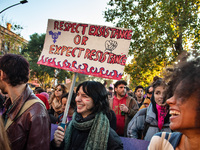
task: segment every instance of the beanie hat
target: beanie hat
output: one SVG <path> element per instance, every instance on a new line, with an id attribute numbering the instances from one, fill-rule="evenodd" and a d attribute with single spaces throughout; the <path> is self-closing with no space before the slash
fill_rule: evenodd
<path id="1" fill-rule="evenodd" d="M 47 110 L 50 108 L 49 103 L 47 99 L 44 95 L 38 94 L 36 94 L 37 97 L 41 100 L 42 100 L 45 105 Z"/>
<path id="2" fill-rule="evenodd" d="M 49 94 L 45 92 L 41 92 L 40 94 L 45 96 L 47 99 L 48 101 L 49 99 Z"/>

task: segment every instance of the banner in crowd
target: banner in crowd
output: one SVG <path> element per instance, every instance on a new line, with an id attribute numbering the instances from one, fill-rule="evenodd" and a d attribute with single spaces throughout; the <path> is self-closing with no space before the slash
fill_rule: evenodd
<path id="1" fill-rule="evenodd" d="M 132 35 L 132 30 L 113 27 L 102 26 L 98 25 L 79 23 L 66 21 L 62 21 L 49 19 L 47 29 L 44 46 L 41 54 L 37 63 L 38 64 L 44 65 L 57 68 L 71 71 L 83 74 L 112 79 L 120 80 L 123 74 L 124 68 L 127 58 L 130 43 Z"/>

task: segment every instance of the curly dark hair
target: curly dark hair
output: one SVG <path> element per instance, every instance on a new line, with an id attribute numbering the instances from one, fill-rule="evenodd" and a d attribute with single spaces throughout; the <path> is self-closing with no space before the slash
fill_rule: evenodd
<path id="1" fill-rule="evenodd" d="M 3 79 L 9 84 L 13 86 L 19 85 L 25 83 L 27 83 L 29 79 L 29 64 L 28 62 L 23 56 L 14 54 L 6 54 L 0 58 L 0 69 L 6 74 L 6 78 Z"/>
<path id="2" fill-rule="evenodd" d="M 90 97 L 92 98 L 94 103 L 94 107 L 91 109 L 92 113 L 95 113 L 102 112 L 107 115 L 111 112 L 110 111 L 108 99 L 108 94 L 106 89 L 104 85 L 99 82 L 93 81 L 86 81 L 78 85 L 77 89 L 76 90 L 76 94 L 79 90 L 81 86 L 82 87 L 84 92 L 85 93 Z"/>
<path id="3" fill-rule="evenodd" d="M 181 98 L 183 102 L 187 100 L 192 96 L 198 101 L 197 111 L 197 115 L 198 114 L 200 113 L 200 72 L 200 58 L 198 58 L 187 62 L 181 63 L 175 66 L 173 67 L 175 68 L 168 68 L 167 70 L 167 74 L 165 77 L 165 81 L 168 82 L 167 87 L 167 98 L 169 98 L 173 96 L 176 89 L 176 92 L 177 96 Z M 176 88 L 180 83 L 181 85 L 181 86 L 179 90 L 177 92 Z M 198 124 L 200 124 L 200 120 L 198 115 L 197 116 L 198 118 L 196 119 Z"/>
<path id="4" fill-rule="evenodd" d="M 120 85 L 122 84 L 126 86 L 127 84 L 127 82 L 123 80 L 121 80 L 117 81 L 114 85 L 114 88 L 116 88 Z"/>
<path id="5" fill-rule="evenodd" d="M 199 96 L 196 98 L 200 98 L 200 90 L 200 78 L 199 80 L 200 74 L 200 58 L 190 61 L 181 63 L 175 66 L 173 67 L 175 68 L 167 68 L 167 74 L 164 78 L 167 83 L 167 98 L 168 98 L 172 97 L 177 86 L 181 83 L 182 83 L 182 90 L 179 90 L 179 93 L 182 98 L 187 99 L 193 94 L 196 93 L 197 96 L 199 93 Z"/>

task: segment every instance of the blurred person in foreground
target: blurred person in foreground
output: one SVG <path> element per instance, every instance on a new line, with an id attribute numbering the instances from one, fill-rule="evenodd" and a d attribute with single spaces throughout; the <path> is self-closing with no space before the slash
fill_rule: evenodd
<path id="1" fill-rule="evenodd" d="M 86 149 L 95 150 L 97 149 L 102 150 L 123 150 L 123 145 L 120 138 L 112 128 L 110 127 L 109 120 L 106 115 L 109 115 L 110 111 L 107 94 L 107 91 L 104 85 L 99 82 L 91 81 L 86 81 L 78 85 L 76 90 L 76 94 L 75 102 L 76 100 L 77 109 L 74 113 L 72 119 L 65 130 L 59 126 L 58 127 L 54 134 L 54 139 L 51 143 L 51 149 L 63 149 L 67 150 L 71 149 L 76 150 L 82 150 Z"/>
<path id="2" fill-rule="evenodd" d="M 166 76 L 166 81 L 168 81 L 167 91 L 168 97 L 167 104 L 169 105 L 170 115 L 171 113 L 170 122 L 170 128 L 175 132 L 171 133 L 166 132 L 160 133 L 155 134 L 150 142 L 148 149 L 151 150 L 179 150 L 177 149 L 186 150 L 199 150 L 200 148 L 200 115 L 199 117 L 200 111 L 200 58 L 194 60 L 179 64 L 172 69 L 167 69 L 168 76 Z"/>
<path id="3" fill-rule="evenodd" d="M 4 107 L 5 105 L 5 110 L 3 114 L 4 123 L 8 136 L 11 146 L 11 150 L 28 150 L 32 149 L 43 150 L 48 150 L 50 141 L 50 123 L 48 114 L 43 102 L 36 97 L 31 89 L 27 83 L 29 79 L 29 64 L 25 58 L 19 55 L 11 54 L 6 54 L 0 58 L 0 88 L 4 94 L 8 94 L 9 98 L 5 100 Z M 27 108 L 22 111 L 26 106 Z M 17 115 L 21 113 L 21 115 Z"/>

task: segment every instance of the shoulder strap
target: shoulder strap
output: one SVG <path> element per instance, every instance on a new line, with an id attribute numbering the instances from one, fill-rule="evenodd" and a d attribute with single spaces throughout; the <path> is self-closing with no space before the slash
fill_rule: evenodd
<path id="1" fill-rule="evenodd" d="M 8 128 L 13 122 L 15 120 L 19 117 L 29 108 L 31 108 L 29 107 L 33 105 L 33 104 L 38 102 L 44 105 L 44 104 L 41 100 L 37 99 L 31 99 L 33 100 L 29 100 L 26 102 L 25 103 L 22 107 L 20 111 L 16 117 L 15 117 L 12 121 L 9 117 L 5 126 L 6 131 Z"/>
<path id="2" fill-rule="evenodd" d="M 160 142 L 160 149 L 165 149 L 166 148 L 166 144 L 164 144 L 164 140 L 165 140 L 169 141 L 171 137 L 171 133 L 166 132 L 162 132 L 161 135 L 161 141 L 163 142 Z M 170 145 L 171 145 L 171 144 L 170 143 Z"/>

